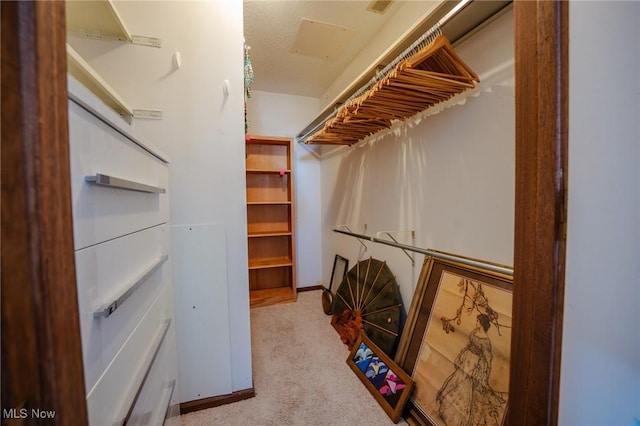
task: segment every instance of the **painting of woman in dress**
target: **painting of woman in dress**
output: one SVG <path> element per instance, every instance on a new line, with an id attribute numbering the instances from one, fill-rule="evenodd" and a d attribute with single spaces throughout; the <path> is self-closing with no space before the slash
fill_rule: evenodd
<path id="1" fill-rule="evenodd" d="M 510 351 L 511 293 L 484 283 L 473 281 L 446 271 L 441 278 L 424 339 L 414 368 L 413 379 L 422 385 L 414 391 L 413 403 L 434 425 L 452 426 L 501 425 L 505 414 L 508 394 L 509 359 Z"/>
<path id="2" fill-rule="evenodd" d="M 458 354 L 454 362 L 455 370 L 445 381 L 436 394 L 436 400 L 439 404 L 438 413 L 446 425 L 483 425 L 492 424 L 499 425 L 502 413 L 506 404 L 506 392 L 504 395 L 494 390 L 489 383 L 489 378 L 491 373 L 492 353 L 491 342 L 487 334 L 491 324 L 489 317 L 485 314 L 479 314 L 477 318 L 476 326 L 469 336 L 469 342 Z"/>

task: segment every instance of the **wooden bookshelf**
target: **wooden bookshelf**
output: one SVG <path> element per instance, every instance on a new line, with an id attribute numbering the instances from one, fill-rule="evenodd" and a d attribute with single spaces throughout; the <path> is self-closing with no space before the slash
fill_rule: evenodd
<path id="1" fill-rule="evenodd" d="M 249 136 L 246 141 L 246 183 L 250 302 L 252 307 L 296 301 L 295 263 L 295 238 L 292 157 L 292 138 L 284 138 L 260 136 Z"/>

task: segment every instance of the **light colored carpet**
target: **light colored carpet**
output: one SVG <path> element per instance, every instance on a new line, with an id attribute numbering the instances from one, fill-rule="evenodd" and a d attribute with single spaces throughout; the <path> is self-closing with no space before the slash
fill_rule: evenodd
<path id="1" fill-rule="evenodd" d="M 321 302 L 321 290 L 298 293 L 298 302 L 251 309 L 253 374 L 256 396 L 250 399 L 181 416 L 182 426 L 235 425 L 241 426 L 260 425 L 292 425 L 311 426 L 364 425 L 373 426 L 394 424 L 346 363 L 349 352 L 330 323 L 330 317 L 323 314 Z M 402 419 L 398 424 L 407 424 Z"/>

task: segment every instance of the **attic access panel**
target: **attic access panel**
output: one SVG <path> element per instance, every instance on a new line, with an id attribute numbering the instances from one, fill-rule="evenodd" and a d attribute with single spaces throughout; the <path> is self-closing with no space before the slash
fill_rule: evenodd
<path id="1" fill-rule="evenodd" d="M 333 60 L 340 57 L 355 34 L 355 30 L 345 27 L 304 18 L 300 20 L 300 25 L 292 47 L 290 52 L 319 58 L 325 60 Z"/>

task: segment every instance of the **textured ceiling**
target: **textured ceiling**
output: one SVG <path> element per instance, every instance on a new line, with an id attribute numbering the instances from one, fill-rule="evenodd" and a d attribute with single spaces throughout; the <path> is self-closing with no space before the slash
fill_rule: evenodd
<path id="1" fill-rule="evenodd" d="M 383 15 L 366 10 L 371 1 L 356 1 L 244 0 L 244 31 L 246 43 L 251 47 L 250 56 L 255 76 L 255 80 L 252 86 L 253 90 L 314 97 L 320 97 L 354 57 L 393 15 L 400 6 L 394 2 Z M 304 50 L 304 54 L 292 51 L 303 19 L 321 23 L 312 31 L 308 31 L 309 24 L 303 25 L 301 35 L 305 46 L 317 46 L 317 52 Z M 336 27 L 344 27 L 345 37 L 341 38 L 336 32 Z M 327 51 L 327 44 L 333 47 Z"/>

